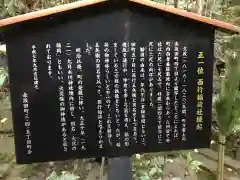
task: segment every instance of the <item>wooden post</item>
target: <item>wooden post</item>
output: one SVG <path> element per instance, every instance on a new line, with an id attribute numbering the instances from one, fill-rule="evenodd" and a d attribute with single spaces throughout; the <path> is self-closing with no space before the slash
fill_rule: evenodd
<path id="1" fill-rule="evenodd" d="M 108 168 L 108 180 L 132 180 L 132 158 L 130 157 L 122 157 L 118 158 L 111 158 L 109 159 Z"/>
<path id="2" fill-rule="evenodd" d="M 225 136 L 220 134 L 219 135 L 219 144 L 220 142 L 219 146 L 218 159 L 218 163 L 217 174 L 218 172 L 217 178 L 218 176 L 217 180 L 223 180 L 224 178 L 224 159 L 225 145 L 224 147 L 225 141 Z"/>
<path id="3" fill-rule="evenodd" d="M 223 180 L 224 178 L 224 161 L 225 149 L 225 145 L 226 137 L 219 132 L 219 143 L 218 158 L 217 175 L 217 180 Z M 221 96 L 223 96 L 225 92 L 224 89 L 225 91 L 225 76 L 222 72 L 220 75 L 221 87 L 220 91 Z"/>

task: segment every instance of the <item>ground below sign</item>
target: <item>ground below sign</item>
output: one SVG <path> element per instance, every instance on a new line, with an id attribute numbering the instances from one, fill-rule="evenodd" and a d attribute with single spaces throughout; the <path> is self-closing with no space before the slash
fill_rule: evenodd
<path id="1" fill-rule="evenodd" d="M 83 10 L 69 13 L 46 19 L 35 20 L 20 27 L 22 31 L 17 33 L 13 36 L 7 36 L 11 90 L 17 158 L 17 163 L 26 163 L 59 160 L 74 158 L 105 156 L 128 156 L 135 153 L 208 147 L 210 138 L 213 50 L 213 30 L 205 25 L 196 23 L 167 15 L 149 9 L 141 10 L 135 6 L 125 9 L 119 8 L 107 10 L 100 5 L 97 10 L 93 7 L 91 16 Z"/>

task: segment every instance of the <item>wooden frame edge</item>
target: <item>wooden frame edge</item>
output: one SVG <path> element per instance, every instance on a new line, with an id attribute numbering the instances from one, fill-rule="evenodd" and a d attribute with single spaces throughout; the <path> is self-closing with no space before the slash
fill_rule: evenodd
<path id="1" fill-rule="evenodd" d="M 129 1 L 144 5 L 150 7 L 164 11 L 173 14 L 178 15 L 194 20 L 208 24 L 217 27 L 217 28 L 237 33 L 240 33 L 240 27 L 226 22 L 221 21 L 198 15 L 198 14 L 179 9 L 148 0 L 129 0 Z M 33 12 L 32 12 L 25 14 L 0 20 L 0 28 L 9 25 L 21 22 L 28 20 L 34 19 L 62 12 L 90 5 L 103 2 L 107 0 L 82 0 L 80 1 L 79 1 L 50 8 Z"/>
<path id="2" fill-rule="evenodd" d="M 61 5 L 54 7 L 29 13 L 21 15 L 0 20 L 0 27 L 2 27 L 13 24 L 25 21 L 50 15 L 70 10 L 75 9 L 86 6 L 94 4 L 99 3 L 106 1 L 107 0 L 83 0 L 79 1 L 67 4 Z"/>
<path id="3" fill-rule="evenodd" d="M 211 25 L 215 26 L 215 27 L 233 32 L 238 33 L 240 33 L 240 27 L 229 23 L 213 19 L 199 15 L 195 13 L 190 12 L 172 7 L 148 0 L 129 0 L 132 2 L 138 3 L 143 5 L 151 7 L 157 9 L 173 14 L 178 15 L 194 20 L 205 23 Z"/>

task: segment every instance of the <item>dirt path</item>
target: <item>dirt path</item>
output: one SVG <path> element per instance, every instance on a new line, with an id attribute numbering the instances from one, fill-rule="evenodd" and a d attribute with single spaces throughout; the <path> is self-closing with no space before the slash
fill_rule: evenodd
<path id="1" fill-rule="evenodd" d="M 14 146 L 14 142 L 13 137 L 2 136 L 0 133 L 0 180 L 21 180 L 24 178 L 28 178 L 28 180 L 44 180 L 54 171 L 58 172 L 65 171 L 74 172 L 74 174 L 78 175 L 82 178 L 79 180 L 98 180 L 99 178 L 100 165 L 92 160 L 86 160 L 64 161 L 52 163 L 40 163 L 36 165 L 35 164 L 29 165 L 19 165 L 15 164 L 15 157 L 13 156 L 15 151 Z M 104 180 L 107 179 L 105 174 Z"/>

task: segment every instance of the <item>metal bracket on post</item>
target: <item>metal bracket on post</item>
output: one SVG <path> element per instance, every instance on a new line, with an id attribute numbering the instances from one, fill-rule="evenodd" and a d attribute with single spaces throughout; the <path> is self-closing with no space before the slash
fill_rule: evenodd
<path id="1" fill-rule="evenodd" d="M 118 158 L 109 158 L 108 165 L 108 180 L 132 180 L 132 158 L 130 157 L 120 157 Z"/>

